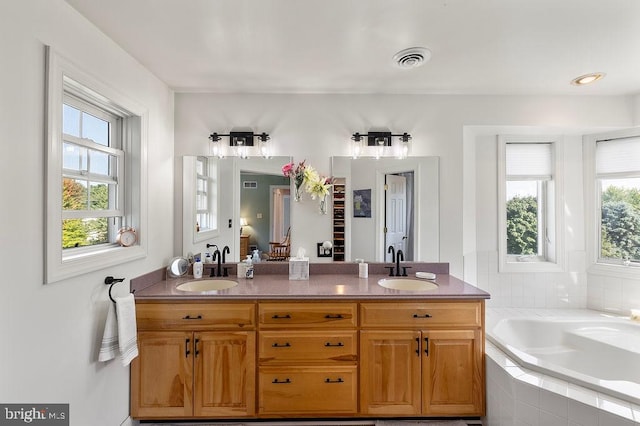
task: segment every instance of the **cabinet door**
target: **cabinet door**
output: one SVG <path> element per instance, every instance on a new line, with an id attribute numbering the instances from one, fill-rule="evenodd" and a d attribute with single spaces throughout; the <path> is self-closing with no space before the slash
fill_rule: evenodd
<path id="1" fill-rule="evenodd" d="M 364 414 L 387 415 L 419 415 L 421 411 L 421 354 L 420 347 L 422 334 L 418 331 L 377 331 L 363 330 L 360 335 L 361 359 L 360 371 L 361 397 L 361 410 Z"/>
<path id="2" fill-rule="evenodd" d="M 483 386 L 484 380 L 483 357 L 483 340 L 481 330 L 427 331 L 423 332 L 422 350 L 423 370 L 423 410 L 424 414 L 441 415 L 484 415 L 484 395 Z"/>
<path id="3" fill-rule="evenodd" d="M 234 417 L 255 415 L 255 331 L 247 332 L 195 332 L 195 347 L 194 351 L 195 367 L 194 415 L 200 417 Z"/>
<path id="4" fill-rule="evenodd" d="M 192 415 L 193 358 L 191 354 L 193 349 L 192 332 L 167 331 L 165 332 L 138 332 L 138 339 L 139 356 L 132 361 L 131 368 L 131 412 L 133 418 L 146 417 L 183 417 Z"/>

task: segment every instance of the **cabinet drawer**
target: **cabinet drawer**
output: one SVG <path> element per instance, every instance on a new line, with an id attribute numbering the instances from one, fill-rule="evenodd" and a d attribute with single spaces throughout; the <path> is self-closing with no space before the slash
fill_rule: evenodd
<path id="1" fill-rule="evenodd" d="M 356 326 L 357 322 L 357 308 L 355 303 L 262 303 L 259 307 L 259 320 L 261 328 L 305 328 L 316 327 L 339 328 L 352 328 Z"/>
<path id="2" fill-rule="evenodd" d="M 361 326 L 366 327 L 386 328 L 401 327 L 421 328 L 428 327 L 480 327 L 482 323 L 482 304 L 478 302 L 427 302 L 425 303 L 364 303 L 360 304 Z"/>
<path id="3" fill-rule="evenodd" d="M 264 363 L 274 363 L 294 361 L 311 363 L 318 362 L 352 362 L 357 360 L 357 331 L 261 331 L 259 338 L 259 362 Z"/>
<path id="4" fill-rule="evenodd" d="M 236 329 L 241 328 L 246 329 L 255 327 L 255 308 L 254 304 L 177 303 L 142 303 L 136 305 L 137 328 L 141 330 L 166 329 L 187 329 L 191 330 L 212 329 Z"/>
<path id="5" fill-rule="evenodd" d="M 260 367 L 259 372 L 259 406 L 260 414 L 273 415 L 291 414 L 302 415 L 320 414 L 324 413 L 333 415 L 340 414 L 351 414 L 357 412 L 357 366 L 307 366 L 305 367 Z"/>

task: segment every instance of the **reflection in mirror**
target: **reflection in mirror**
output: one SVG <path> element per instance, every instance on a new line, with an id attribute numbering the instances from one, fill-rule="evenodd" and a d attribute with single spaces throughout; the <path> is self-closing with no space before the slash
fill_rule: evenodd
<path id="1" fill-rule="evenodd" d="M 241 247 L 240 254 L 244 256 L 258 250 L 261 260 L 284 260 L 283 256 L 273 256 L 272 246 L 284 241 L 290 228 L 290 183 L 289 178 L 283 176 L 281 172 L 277 174 L 260 173 L 245 170 L 245 165 L 241 163 L 240 212 L 241 227 L 240 231 Z"/>
<path id="2" fill-rule="evenodd" d="M 233 157 L 228 158 L 185 156 L 183 162 L 183 253 L 202 253 L 207 251 L 206 244 L 215 244 L 221 249 L 225 246 L 229 246 L 231 253 L 227 257 L 227 261 L 238 261 L 244 258 L 254 245 L 267 258 L 270 241 L 282 241 L 286 236 L 290 222 L 290 208 L 288 200 L 289 180 L 283 177 L 281 169 L 283 165 L 291 161 L 291 157 L 283 156 L 266 159 L 259 157 L 244 159 Z M 246 220 L 246 225 L 242 225 L 242 219 Z"/>
<path id="3" fill-rule="evenodd" d="M 439 261 L 439 220 L 438 187 L 439 161 L 438 157 L 411 157 L 403 159 L 387 158 L 376 159 L 368 158 L 332 157 L 332 176 L 346 179 L 345 213 L 345 260 L 362 259 L 366 261 L 392 261 L 388 247 L 392 246 L 396 252 L 401 249 L 405 260 L 424 261 Z"/>

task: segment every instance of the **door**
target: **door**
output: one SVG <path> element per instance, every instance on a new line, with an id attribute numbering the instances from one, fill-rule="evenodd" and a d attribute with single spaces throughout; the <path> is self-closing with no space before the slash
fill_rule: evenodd
<path id="1" fill-rule="evenodd" d="M 424 331 L 422 336 L 423 340 L 422 345 L 423 354 L 422 359 L 423 382 L 422 387 L 423 410 L 424 414 L 438 415 L 482 415 L 484 411 L 483 388 L 484 378 L 483 361 L 482 334 L 480 330 L 441 330 L 439 331 Z"/>
<path id="2" fill-rule="evenodd" d="M 421 355 L 419 350 L 421 333 L 417 331 L 374 331 L 362 330 L 360 336 L 361 354 L 360 375 L 360 383 L 361 411 L 366 414 L 383 415 L 421 415 Z"/>
<path id="3" fill-rule="evenodd" d="M 131 368 L 131 409 L 132 417 L 183 417 L 192 415 L 193 358 L 191 354 L 193 348 L 192 333 L 175 331 L 157 332 L 138 332 L 138 340 L 139 356 L 132 361 Z"/>
<path id="4" fill-rule="evenodd" d="M 286 186 L 281 186 L 271 185 L 271 214 L 270 241 L 282 241 L 285 237 L 287 231 L 290 227 L 290 187 Z"/>
<path id="5" fill-rule="evenodd" d="M 251 416 L 255 414 L 255 331 L 247 332 L 196 332 L 194 343 L 195 373 L 194 415 L 200 417 L 228 417 Z"/>
<path id="6" fill-rule="evenodd" d="M 388 252 L 388 246 L 394 246 L 396 254 L 400 250 L 406 253 L 407 225 L 406 221 L 407 215 L 406 210 L 407 208 L 406 203 L 407 199 L 406 190 L 406 178 L 402 176 L 389 174 L 385 175 L 386 185 L 385 222 L 386 233 L 385 234 L 385 262 L 392 262 L 391 256 Z"/>

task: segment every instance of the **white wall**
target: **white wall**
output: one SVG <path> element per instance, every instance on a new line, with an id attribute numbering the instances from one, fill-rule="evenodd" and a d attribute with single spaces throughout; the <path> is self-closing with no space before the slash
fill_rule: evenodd
<path id="1" fill-rule="evenodd" d="M 71 425 L 120 425 L 129 415 L 129 371 L 117 361 L 105 364 L 96 362 L 108 301 L 104 277 L 108 275 L 131 278 L 158 268 L 167 263 L 172 253 L 173 233 L 173 92 L 62 0 L 0 1 L 0 51 L 3 57 L 0 72 L 0 129 L 3 151 L 0 161 L 0 177 L 3 205 L 0 211 L 0 267 L 2 271 L 0 294 L 0 401 L 4 403 L 70 403 Z M 104 270 L 97 262 L 95 272 L 50 285 L 43 285 L 44 209 L 44 118 L 45 44 L 49 45 L 80 68 L 149 109 L 148 230 L 148 257 Z M 127 281 L 113 292 L 120 295 L 129 286 Z"/>
<path id="2" fill-rule="evenodd" d="M 465 126 L 528 126 L 569 129 L 575 128 L 626 127 L 633 125 L 634 99 L 629 97 L 446 96 L 400 95 L 304 95 L 176 93 L 175 110 L 175 156 L 208 154 L 208 135 L 213 131 L 226 132 L 235 127 L 251 127 L 256 131 L 265 131 L 271 135 L 274 146 L 274 155 L 292 155 L 296 162 L 304 159 L 323 173 L 330 173 L 330 156 L 350 155 L 348 143 L 353 132 L 365 132 L 372 128 L 386 127 L 395 132 L 409 132 L 413 137 L 412 155 L 440 156 L 440 261 L 450 262 L 452 274 L 463 277 L 463 192 L 463 137 Z M 322 218 L 315 213 L 315 203 L 295 204 L 292 214 L 292 229 L 296 229 L 293 245 L 302 244 L 311 247 L 330 236 L 330 214 Z"/>

